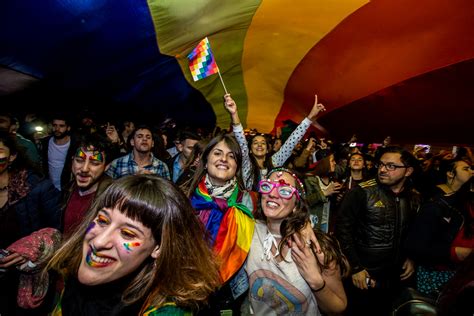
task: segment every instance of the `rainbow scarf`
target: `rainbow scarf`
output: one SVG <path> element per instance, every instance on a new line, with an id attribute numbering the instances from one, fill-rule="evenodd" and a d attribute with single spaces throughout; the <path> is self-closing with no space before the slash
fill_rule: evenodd
<path id="1" fill-rule="evenodd" d="M 221 261 L 220 274 L 222 281 L 225 282 L 231 278 L 241 267 L 246 259 L 250 246 L 252 240 L 255 222 L 252 213 L 247 206 L 237 202 L 239 195 L 239 190 L 237 185 L 232 194 L 227 200 L 216 198 L 210 196 L 204 182 L 204 177 L 196 189 L 194 194 L 191 199 L 193 207 L 198 211 L 211 210 L 205 226 L 206 230 L 210 233 L 212 240 L 212 245 L 214 250 L 217 254 Z"/>

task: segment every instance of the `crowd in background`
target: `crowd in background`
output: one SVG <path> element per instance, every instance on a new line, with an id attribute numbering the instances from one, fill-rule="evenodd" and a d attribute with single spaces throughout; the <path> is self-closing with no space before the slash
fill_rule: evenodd
<path id="1" fill-rule="evenodd" d="M 367 144 L 353 135 L 349 141 L 337 143 L 318 136 L 309 129 L 324 108 L 316 96 L 311 111 L 301 123 L 279 129 L 274 136 L 242 127 L 236 103 L 226 94 L 223 103 L 233 122 L 229 128 L 212 130 L 181 127 L 168 122 L 151 125 L 129 119 L 114 123 L 85 111 L 79 118 L 56 112 L 43 122 L 33 114 L 20 118 L 2 109 L 0 116 L 0 315 L 133 315 L 183 315 L 188 314 L 219 315 L 223 313 L 269 315 L 291 314 L 298 315 L 338 314 L 353 315 L 389 315 L 406 289 L 415 289 L 439 315 L 471 315 L 474 289 L 474 236 L 474 211 L 473 156 L 469 147 L 458 146 L 434 152 L 429 146 L 401 147 L 389 135 L 379 144 Z"/>

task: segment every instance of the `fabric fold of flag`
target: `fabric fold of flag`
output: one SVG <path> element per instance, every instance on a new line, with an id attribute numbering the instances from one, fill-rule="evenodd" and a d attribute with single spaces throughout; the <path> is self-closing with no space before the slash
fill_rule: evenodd
<path id="1" fill-rule="evenodd" d="M 208 38 L 206 37 L 199 43 L 187 57 L 189 61 L 189 66 L 194 82 L 219 72 L 219 70 L 212 52 Z"/>
<path id="2" fill-rule="evenodd" d="M 222 204 L 223 208 L 222 210 L 208 192 L 203 179 L 196 189 L 194 194 L 191 199 L 192 204 L 196 211 L 211 210 L 204 224 L 206 229 L 211 235 L 213 249 L 221 261 L 219 271 L 222 281 L 225 282 L 235 275 L 242 266 L 248 254 L 252 240 L 255 223 L 251 210 L 246 206 L 238 201 L 241 194 L 237 186 L 235 188 L 231 196 Z"/>

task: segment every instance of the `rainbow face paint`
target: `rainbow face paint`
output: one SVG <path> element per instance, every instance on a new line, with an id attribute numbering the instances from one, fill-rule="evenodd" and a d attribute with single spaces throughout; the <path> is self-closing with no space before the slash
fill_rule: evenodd
<path id="1" fill-rule="evenodd" d="M 110 258 L 102 256 L 96 253 L 93 249 L 89 249 L 85 260 L 88 266 L 92 267 L 99 268 L 105 267 L 114 262 L 114 260 Z"/>
<path id="2" fill-rule="evenodd" d="M 95 222 L 91 222 L 88 226 L 86 230 L 86 234 L 88 234 L 90 230 L 91 230 L 95 227 L 96 223 Z"/>
<path id="3" fill-rule="evenodd" d="M 103 152 L 93 150 L 91 147 L 90 149 L 83 147 L 79 147 L 76 152 L 75 157 L 80 158 L 85 160 L 88 159 L 91 161 L 96 161 L 101 162 L 101 163 L 105 161 Z"/>
<path id="4" fill-rule="evenodd" d="M 124 248 L 128 251 L 126 252 L 131 252 L 132 250 L 132 248 L 137 247 L 141 245 L 139 242 L 126 242 L 128 243 L 123 243 Z"/>

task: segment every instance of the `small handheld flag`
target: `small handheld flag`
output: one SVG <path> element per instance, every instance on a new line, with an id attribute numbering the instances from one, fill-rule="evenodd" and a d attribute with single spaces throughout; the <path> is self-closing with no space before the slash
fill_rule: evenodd
<path id="1" fill-rule="evenodd" d="M 226 88 L 212 52 L 208 38 L 207 37 L 202 40 L 199 43 L 187 57 L 189 61 L 189 67 L 194 81 L 200 80 L 216 73 L 218 74 L 226 94 L 227 94 Z"/>
<path id="2" fill-rule="evenodd" d="M 219 70 L 210 47 L 210 45 L 207 37 L 201 41 L 187 57 L 189 61 L 189 67 L 194 80 L 195 81 L 205 78 L 218 72 Z"/>

